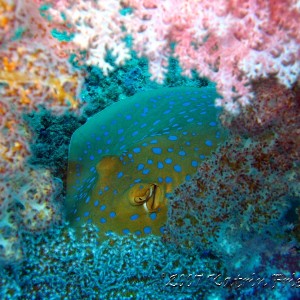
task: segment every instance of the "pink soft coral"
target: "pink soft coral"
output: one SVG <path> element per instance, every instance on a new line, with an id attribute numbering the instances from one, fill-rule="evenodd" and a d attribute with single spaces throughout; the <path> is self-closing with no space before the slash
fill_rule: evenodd
<path id="1" fill-rule="evenodd" d="M 251 85 L 254 78 L 274 76 L 288 88 L 299 78 L 300 34 L 297 24 L 300 18 L 300 1 L 294 0 L 283 1 L 279 0 L 246 0 L 242 1 L 232 0 L 203 0 L 199 1 L 177 0 L 160 1 L 156 0 L 125 0 L 126 4 L 134 8 L 134 14 L 128 17 L 127 28 L 134 36 L 134 47 L 139 54 L 147 56 L 150 60 L 150 69 L 153 79 L 163 81 L 170 54 L 170 42 L 176 42 L 174 53 L 178 58 L 185 74 L 190 74 L 191 69 L 196 69 L 200 74 L 216 82 L 219 90 L 224 98 L 217 100 L 217 105 L 221 105 L 231 112 L 237 112 L 240 105 L 248 104 L 253 95 Z"/>
<path id="2" fill-rule="evenodd" d="M 280 83 L 289 88 L 293 85 L 299 76 L 300 64 L 300 32 L 298 28 L 298 21 L 300 17 L 300 0 L 238 0 L 135 0 L 87 1 L 52 0 L 53 8 L 49 10 L 55 24 L 62 22 L 61 11 L 66 17 L 66 21 L 70 23 L 76 38 L 68 44 L 70 48 L 87 51 L 88 57 L 87 64 L 98 64 L 106 74 L 114 67 L 104 60 L 107 50 L 111 50 L 116 59 L 116 66 L 121 64 L 130 57 L 130 53 L 123 40 L 127 33 L 133 34 L 133 47 L 139 54 L 148 57 L 150 61 L 150 70 L 152 79 L 163 82 L 168 64 L 168 59 L 173 53 L 179 60 L 184 74 L 189 75 L 192 69 L 196 69 L 201 76 L 205 76 L 216 83 L 223 99 L 218 99 L 216 104 L 224 107 L 231 112 L 238 112 L 241 105 L 248 104 L 253 95 L 251 83 L 258 78 L 276 77 Z M 120 13 L 122 8 L 133 8 L 133 13 L 124 15 Z M 170 49 L 173 42 L 175 46 L 174 50 Z"/>
<path id="3" fill-rule="evenodd" d="M 298 80 L 300 72 L 300 32 L 297 27 L 300 19 L 300 0 L 178 0 L 113 0 L 109 1 L 73 0 L 48 0 L 53 5 L 47 12 L 52 18 L 50 23 L 40 16 L 34 17 L 30 30 L 38 41 L 51 46 L 57 53 L 86 50 L 87 56 L 87 64 L 99 65 L 106 76 L 114 67 L 104 59 L 109 49 L 116 58 L 115 64 L 120 65 L 130 58 L 130 51 L 123 40 L 128 32 L 133 36 L 133 47 L 138 53 L 149 58 L 152 78 L 160 82 L 164 80 L 169 58 L 172 54 L 178 58 L 184 74 L 189 75 L 192 69 L 197 70 L 201 76 L 205 76 L 216 83 L 219 91 L 223 98 L 217 100 L 216 104 L 224 107 L 231 112 L 238 112 L 241 106 L 248 104 L 253 97 L 252 82 L 260 78 L 276 77 L 280 83 L 289 88 Z M 52 28 L 69 31 L 75 35 L 72 41 L 65 43 L 53 43 L 53 38 L 48 36 Z M 32 6 L 36 11 L 42 0 L 26 0 L 22 10 L 28 11 Z M 129 7 L 134 9 L 132 13 L 122 14 L 122 10 Z M 173 42 L 175 46 L 174 50 L 170 49 Z"/>

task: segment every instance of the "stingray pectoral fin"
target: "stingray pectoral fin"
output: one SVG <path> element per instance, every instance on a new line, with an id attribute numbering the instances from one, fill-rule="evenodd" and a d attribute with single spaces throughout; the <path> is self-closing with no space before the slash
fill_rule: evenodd
<path id="1" fill-rule="evenodd" d="M 164 194 L 162 188 L 158 185 L 154 183 L 150 183 L 142 184 L 144 183 L 140 183 L 135 185 L 129 190 L 128 195 L 130 204 L 134 206 L 140 205 L 144 205 L 143 206 L 147 212 L 155 212 L 165 204 Z"/>

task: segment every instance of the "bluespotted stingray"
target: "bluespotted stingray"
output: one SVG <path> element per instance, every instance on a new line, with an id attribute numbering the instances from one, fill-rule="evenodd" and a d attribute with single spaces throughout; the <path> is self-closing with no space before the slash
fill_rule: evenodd
<path id="1" fill-rule="evenodd" d="M 226 134 L 219 125 L 217 121 L 218 110 L 214 105 L 214 101 L 218 94 L 213 86 L 199 88 L 184 87 L 170 88 L 163 88 L 139 93 L 125 100 L 115 103 L 93 116 L 73 134 L 70 145 L 67 184 L 67 197 L 66 202 L 67 216 L 71 226 L 78 228 L 87 223 L 94 223 L 99 229 L 100 240 L 110 232 L 115 232 L 119 234 L 126 234 L 131 233 L 143 236 L 151 233 L 159 235 L 163 232 L 167 216 L 168 195 L 179 185 L 196 173 L 197 168 L 201 163 L 224 138 Z"/>

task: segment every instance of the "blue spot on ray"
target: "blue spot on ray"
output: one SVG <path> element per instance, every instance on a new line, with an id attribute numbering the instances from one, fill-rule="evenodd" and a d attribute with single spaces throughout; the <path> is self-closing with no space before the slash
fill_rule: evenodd
<path id="1" fill-rule="evenodd" d="M 171 177 L 167 176 L 166 177 L 165 179 L 166 183 L 171 183 L 173 180 Z"/>
<path id="2" fill-rule="evenodd" d="M 182 170 L 180 165 L 176 164 L 175 166 L 174 164 L 174 170 L 177 172 L 181 172 Z"/>
<path id="3" fill-rule="evenodd" d="M 162 154 L 162 148 L 156 147 L 154 147 L 151 149 L 153 153 L 158 155 Z"/>
<path id="4" fill-rule="evenodd" d="M 145 169 L 141 172 L 145 175 L 146 175 L 150 173 L 150 170 L 149 169 Z"/>
<path id="5" fill-rule="evenodd" d="M 157 218 L 157 214 L 154 212 L 152 212 L 152 214 L 151 212 L 149 216 L 151 220 L 155 220 Z"/>
<path id="6" fill-rule="evenodd" d="M 193 167 L 197 167 L 198 166 L 198 162 L 194 160 L 191 162 L 191 164 Z"/>
<path id="7" fill-rule="evenodd" d="M 142 150 L 138 147 L 136 148 L 134 148 L 133 151 L 135 153 L 140 153 L 141 151 Z"/>
<path id="8" fill-rule="evenodd" d="M 158 169 L 163 169 L 164 167 L 163 163 L 162 162 L 158 162 L 157 165 Z"/>
<path id="9" fill-rule="evenodd" d="M 165 161 L 165 163 L 170 164 L 172 163 L 172 159 L 170 158 L 166 158 Z"/>
<path id="10" fill-rule="evenodd" d="M 130 220 L 132 220 L 133 221 L 138 219 L 139 217 L 139 215 L 137 214 L 133 214 L 135 215 L 130 216 Z"/>
<path id="11" fill-rule="evenodd" d="M 114 211 L 111 211 L 109 214 L 110 217 L 113 218 L 117 215 L 116 214 Z"/>
<path id="12" fill-rule="evenodd" d="M 137 171 L 138 169 L 139 171 L 143 169 L 144 168 L 144 164 L 140 163 L 137 167 Z"/>
<path id="13" fill-rule="evenodd" d="M 151 227 L 147 226 L 145 227 L 144 228 L 144 233 L 146 234 L 150 234 L 152 230 Z"/>
<path id="14" fill-rule="evenodd" d="M 177 136 L 171 135 L 173 136 L 169 136 L 168 139 L 172 141 L 174 141 L 178 139 Z"/>
<path id="15" fill-rule="evenodd" d="M 207 141 L 206 139 L 205 144 L 210 147 L 213 145 L 212 141 L 208 140 Z"/>

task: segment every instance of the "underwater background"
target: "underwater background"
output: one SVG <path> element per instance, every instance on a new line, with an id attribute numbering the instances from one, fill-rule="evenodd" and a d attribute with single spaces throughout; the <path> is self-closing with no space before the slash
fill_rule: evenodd
<path id="1" fill-rule="evenodd" d="M 300 80 L 300 33 L 299 28 L 300 2 L 296 0 L 244 0 L 197 0 L 73 0 L 0 0 L 0 299 L 300 299 L 300 293 Z"/>

